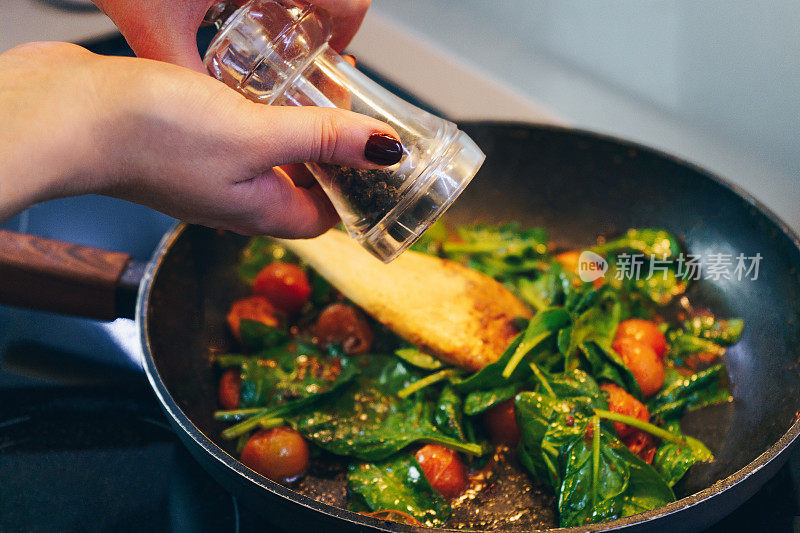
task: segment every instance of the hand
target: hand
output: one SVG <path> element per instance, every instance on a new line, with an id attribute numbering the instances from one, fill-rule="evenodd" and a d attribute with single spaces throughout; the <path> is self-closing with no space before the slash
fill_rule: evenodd
<path id="1" fill-rule="evenodd" d="M 379 168 L 365 159 L 365 143 L 374 132 L 398 136 L 386 123 L 343 110 L 309 107 L 274 107 L 253 103 L 211 77 L 165 63 L 139 59 L 95 55 L 78 46 L 61 43 L 31 43 L 0 54 L 0 190 L 0 222 L 33 203 L 55 197 L 91 193 L 107 194 L 144 204 L 186 221 L 249 234 L 266 234 L 283 237 L 310 237 L 323 232 L 338 220 L 325 195 L 313 179 L 296 182 L 273 166 L 314 161 L 364 168 Z"/>
<path id="2" fill-rule="evenodd" d="M 196 41 L 197 32 L 207 11 L 217 0 L 141 0 L 133 2 L 129 0 L 93 0 L 114 21 L 138 57 L 153 59 L 172 63 L 202 72 L 206 71 L 198 53 Z M 357 31 L 370 4 L 370 0 L 312 0 L 313 3 L 329 12 L 334 21 L 334 34 L 330 42 L 331 46 L 340 52 L 345 48 Z M 238 4 L 243 4 L 246 0 L 234 0 Z"/>

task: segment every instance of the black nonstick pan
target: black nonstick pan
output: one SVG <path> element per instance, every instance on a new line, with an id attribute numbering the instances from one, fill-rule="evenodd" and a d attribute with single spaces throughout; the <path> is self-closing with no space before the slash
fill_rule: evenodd
<path id="1" fill-rule="evenodd" d="M 543 225 L 557 244 L 567 249 L 590 244 L 598 234 L 613 234 L 631 227 L 663 227 L 681 236 L 688 250 L 700 254 L 762 255 L 757 279 L 700 281 L 691 288 L 691 302 L 723 316 L 743 317 L 746 327 L 741 341 L 727 352 L 725 361 L 735 402 L 691 414 L 684 422 L 685 430 L 711 445 L 717 461 L 694 467 L 676 489 L 680 500 L 650 512 L 573 530 L 697 531 L 715 522 L 751 496 L 785 462 L 800 430 L 800 371 L 800 242 L 795 234 L 751 197 L 697 167 L 648 148 L 597 134 L 558 127 L 478 122 L 460 124 L 487 154 L 486 164 L 446 216 L 452 222 L 519 220 L 524 226 Z M 133 290 L 140 278 L 136 310 L 147 376 L 176 432 L 199 462 L 223 485 L 248 506 L 265 514 L 271 523 L 293 530 L 359 531 L 364 530 L 409 531 L 417 528 L 358 515 L 330 504 L 340 502 L 345 491 L 339 479 L 316 476 L 297 492 L 260 476 L 237 461 L 219 437 L 221 424 L 213 420 L 218 375 L 210 356 L 230 348 L 224 317 L 231 301 L 247 292 L 235 273 L 236 263 L 247 238 L 200 227 L 180 224 L 166 235 L 146 268 L 123 256 L 3 232 L 0 236 L 0 302 L 108 318 L 131 315 Z M 528 522 L 493 525 L 512 529 L 546 527 L 549 515 L 544 508 Z"/>

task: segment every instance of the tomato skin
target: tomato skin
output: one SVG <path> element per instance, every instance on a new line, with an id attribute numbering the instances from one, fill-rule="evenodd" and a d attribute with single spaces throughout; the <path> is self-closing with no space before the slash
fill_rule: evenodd
<path id="1" fill-rule="evenodd" d="M 254 294 L 260 295 L 265 297 L 278 308 L 289 315 L 297 313 L 308 300 L 312 290 L 306 274 L 300 267 L 294 264 L 277 261 L 264 267 L 255 278 L 253 290 Z"/>
<path id="2" fill-rule="evenodd" d="M 624 363 L 630 370 L 637 382 L 644 397 L 650 397 L 659 391 L 663 384 L 664 378 L 664 368 L 662 360 L 650 346 L 642 342 L 627 338 L 622 338 L 614 342 L 613 348 L 620 356 Z"/>
<path id="3" fill-rule="evenodd" d="M 653 459 L 657 450 L 657 439 L 650 434 L 638 430 L 635 435 L 623 441 L 623 442 L 630 451 L 648 464 L 652 464 Z"/>
<path id="4" fill-rule="evenodd" d="M 240 458 L 241 462 L 255 471 L 276 482 L 286 482 L 291 481 L 304 474 L 309 466 L 309 449 L 306 442 L 299 433 L 289 427 L 280 427 L 271 429 L 263 429 L 252 435 L 243 448 Z"/>
<path id="5" fill-rule="evenodd" d="M 267 299 L 262 296 L 250 296 L 238 300 L 233 303 L 227 315 L 227 322 L 232 333 L 237 339 L 241 341 L 240 330 L 239 326 L 242 319 L 252 320 L 266 324 L 273 327 L 277 327 L 280 323 L 276 317 L 276 309 Z"/>
<path id="6" fill-rule="evenodd" d="M 662 360 L 666 350 L 666 338 L 654 322 L 641 319 L 628 319 L 620 323 L 616 333 L 615 340 L 626 338 L 642 342 L 650 346 Z"/>
<path id="7" fill-rule="evenodd" d="M 557 254 L 554 259 L 561 265 L 564 270 L 571 272 L 578 275 L 578 268 L 580 255 L 580 251 L 567 251 Z"/>
<path id="8" fill-rule="evenodd" d="M 604 383 L 600 385 L 600 389 L 608 394 L 609 410 L 615 413 L 626 415 L 636 418 L 645 422 L 649 422 L 650 416 L 647 407 L 622 388 L 613 383 Z M 619 437 L 623 441 L 636 435 L 640 431 L 628 425 L 618 422 L 614 422 L 614 426 Z"/>
<path id="9" fill-rule="evenodd" d="M 219 403 L 224 409 L 231 410 L 237 409 L 239 404 L 242 380 L 239 368 L 232 368 L 225 371 L 222 375 L 219 383 L 218 394 Z"/>
<path id="10" fill-rule="evenodd" d="M 484 425 L 489 432 L 493 444 L 513 446 L 519 442 L 520 438 L 520 433 L 516 418 L 516 413 L 514 399 L 512 398 L 497 405 L 486 411 L 483 416 Z"/>
<path id="11" fill-rule="evenodd" d="M 561 265 L 563 269 L 576 275 L 580 275 L 580 258 L 582 251 L 574 250 L 560 253 L 555 256 L 555 260 Z M 591 282 L 595 288 L 599 288 L 603 286 L 606 280 L 601 276 Z M 581 284 L 580 278 L 573 281 L 576 286 Z"/>
<path id="12" fill-rule="evenodd" d="M 451 499 L 462 493 L 467 486 L 468 482 L 466 467 L 456 452 L 444 446 L 436 444 L 428 444 L 417 451 L 415 456 L 432 487 L 446 498 Z"/>
<path id="13" fill-rule="evenodd" d="M 374 335 L 369 324 L 360 312 L 351 306 L 340 303 L 333 303 L 325 308 L 319 316 L 315 325 L 315 333 L 322 345 L 339 344 L 348 355 L 360 355 L 368 352 L 372 346 Z"/>

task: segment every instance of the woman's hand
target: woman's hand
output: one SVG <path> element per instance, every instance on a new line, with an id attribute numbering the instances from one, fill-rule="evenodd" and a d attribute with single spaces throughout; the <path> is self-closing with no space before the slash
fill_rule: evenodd
<path id="1" fill-rule="evenodd" d="M 310 107 L 273 107 L 253 103 L 209 76 L 157 61 L 95 55 L 78 46 L 60 43 L 31 43 L 0 54 L 0 192 L 0 222 L 35 202 L 62 196 L 92 193 L 106 194 L 145 204 L 187 221 L 249 234 L 267 234 L 284 237 L 310 237 L 325 231 L 338 220 L 328 200 L 313 179 L 297 183 L 274 166 L 311 161 L 326 162 L 360 168 L 379 168 L 365 159 L 365 148 L 372 133 L 383 133 L 397 138 L 397 134 L 386 124 L 362 115 L 340 110 Z"/>
<path id="2" fill-rule="evenodd" d="M 160 60 L 176 64 L 202 72 L 206 71 L 199 56 L 196 41 L 197 32 L 207 11 L 217 0 L 94 0 L 97 5 L 114 21 L 138 57 Z M 330 13 L 334 23 L 334 34 L 330 42 L 331 46 L 338 51 L 342 51 L 356 33 L 370 4 L 370 0 L 312 0 L 312 2 Z M 245 0 L 232 0 L 238 4 L 243 4 Z"/>

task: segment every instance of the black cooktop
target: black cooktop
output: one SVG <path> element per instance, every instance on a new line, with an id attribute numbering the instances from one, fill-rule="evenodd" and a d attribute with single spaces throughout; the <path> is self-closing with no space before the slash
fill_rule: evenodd
<path id="1" fill-rule="evenodd" d="M 0 306 L 0 532 L 137 531 L 277 531 L 268 519 L 268 510 L 245 509 L 211 478 L 185 450 L 167 424 L 139 366 L 139 348 L 133 321 L 122 319 L 105 323 L 15 309 Z M 89 196 L 50 202 L 34 207 L 2 227 L 8 229 L 123 251 L 145 261 L 173 220 L 143 207 L 108 198 Z M 715 533 L 734 531 L 800 532 L 800 450 L 770 483 L 739 509 L 709 530 Z M 131 55 L 123 40 L 117 37 L 88 45 L 93 51 L 106 54 Z M 201 31 L 200 46 L 206 45 L 211 33 Z M 403 96 L 425 105 L 404 92 Z"/>

